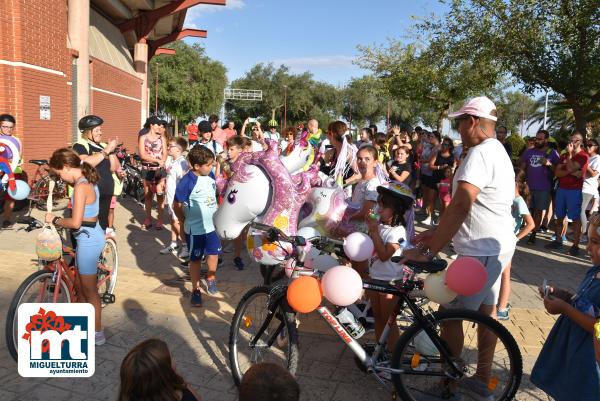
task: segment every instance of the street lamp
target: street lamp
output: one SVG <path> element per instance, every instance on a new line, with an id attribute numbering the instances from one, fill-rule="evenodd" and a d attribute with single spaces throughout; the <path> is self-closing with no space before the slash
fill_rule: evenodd
<path id="1" fill-rule="evenodd" d="M 284 121 L 282 129 L 286 127 L 287 127 L 287 85 L 284 85 Z"/>
<path id="2" fill-rule="evenodd" d="M 159 64 L 157 61 L 156 66 L 156 70 L 155 89 L 155 115 L 159 116 L 158 115 L 158 74 Z"/>

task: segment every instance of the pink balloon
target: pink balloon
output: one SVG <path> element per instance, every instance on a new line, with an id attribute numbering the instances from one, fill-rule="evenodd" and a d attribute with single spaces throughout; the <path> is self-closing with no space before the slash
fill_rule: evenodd
<path id="1" fill-rule="evenodd" d="M 347 306 L 352 304 L 359 299 L 362 293 L 362 281 L 360 275 L 353 269 L 347 266 L 337 266 L 328 270 L 323 276 L 321 280 L 321 286 L 323 294 L 330 302 L 338 306 Z"/>
<path id="2" fill-rule="evenodd" d="M 374 249 L 374 245 L 372 239 L 367 235 L 363 233 L 359 232 L 355 232 L 345 237 L 343 247 L 345 253 L 350 260 L 358 262 L 364 261 L 370 258 L 373 254 Z"/>
<path id="3" fill-rule="evenodd" d="M 448 268 L 446 275 L 446 286 L 451 290 L 460 295 L 469 296 L 476 294 L 482 290 L 487 280 L 488 274 L 481 262 L 475 258 L 469 257 L 459 257 L 456 261 L 452 262 Z"/>

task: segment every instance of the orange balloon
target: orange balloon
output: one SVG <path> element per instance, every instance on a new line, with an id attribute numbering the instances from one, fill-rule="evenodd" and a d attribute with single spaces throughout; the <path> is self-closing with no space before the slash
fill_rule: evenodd
<path id="1" fill-rule="evenodd" d="M 296 311 L 302 313 L 309 313 L 315 310 L 321 303 L 323 297 L 319 282 L 316 278 L 308 276 L 302 276 L 292 281 L 287 290 L 287 300 L 289 305 Z"/>

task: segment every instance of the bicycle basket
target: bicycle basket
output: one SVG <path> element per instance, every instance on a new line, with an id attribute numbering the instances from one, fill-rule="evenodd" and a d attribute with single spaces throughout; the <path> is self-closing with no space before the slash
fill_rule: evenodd
<path id="1" fill-rule="evenodd" d="M 40 260 L 52 261 L 58 259 L 62 256 L 62 240 L 55 227 L 47 224 L 43 228 L 36 240 L 36 252 Z"/>

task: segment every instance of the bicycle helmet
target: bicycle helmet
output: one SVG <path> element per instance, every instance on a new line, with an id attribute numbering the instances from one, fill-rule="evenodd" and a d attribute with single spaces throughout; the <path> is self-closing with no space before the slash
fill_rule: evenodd
<path id="1" fill-rule="evenodd" d="M 88 115 L 83 117 L 79 120 L 78 125 L 79 130 L 83 132 L 83 131 L 87 130 L 92 129 L 103 124 L 103 119 L 97 116 L 93 115 Z"/>
<path id="2" fill-rule="evenodd" d="M 410 188 L 404 184 L 396 181 L 391 181 L 391 182 L 378 186 L 377 189 L 378 193 L 386 193 L 391 194 L 396 197 L 401 201 L 408 207 L 412 206 L 415 198 Z"/>
<path id="3" fill-rule="evenodd" d="M 268 121 L 268 126 L 269 128 L 273 127 L 277 127 L 278 125 L 276 120 L 274 119 L 272 119 Z"/>

